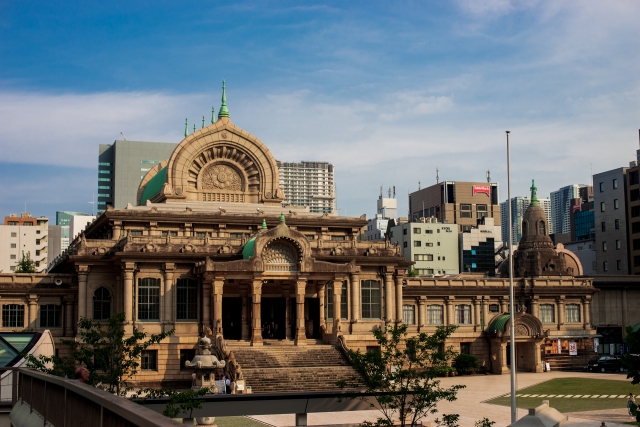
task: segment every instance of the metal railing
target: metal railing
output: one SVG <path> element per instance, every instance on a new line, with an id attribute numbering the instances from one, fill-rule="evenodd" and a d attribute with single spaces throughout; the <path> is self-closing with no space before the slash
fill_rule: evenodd
<path id="1" fill-rule="evenodd" d="M 15 427 L 33 425 L 36 420 L 41 425 L 49 424 L 54 427 L 119 427 L 128 426 L 151 427 L 173 427 L 181 425 L 175 421 L 149 409 L 100 389 L 76 381 L 54 376 L 23 368 L 18 368 L 13 371 L 13 384 L 11 421 Z"/>

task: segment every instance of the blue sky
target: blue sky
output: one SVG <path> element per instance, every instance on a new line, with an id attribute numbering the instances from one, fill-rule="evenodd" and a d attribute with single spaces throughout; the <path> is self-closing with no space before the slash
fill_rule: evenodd
<path id="1" fill-rule="evenodd" d="M 344 215 L 373 214 L 380 185 L 396 185 L 401 213 L 406 212 L 406 192 L 435 183 L 435 169 L 446 180 L 484 180 L 487 168 L 500 186 L 501 200 L 506 200 L 505 129 L 512 130 L 512 194 L 525 196 L 534 177 L 541 196 L 570 183 L 590 183 L 591 169 L 595 173 L 622 166 L 635 159 L 640 125 L 640 50 L 639 1 L 525 1 L 514 0 L 404 1 L 300 2 L 262 1 L 238 2 L 77 2 L 0 1 L 0 180 L 0 216 L 23 210 L 25 201 L 32 214 L 53 217 L 56 210 L 87 210 L 96 186 L 98 144 L 119 139 L 121 130 L 129 140 L 180 142 L 186 117 L 198 122 L 219 104 L 221 79 L 227 80 L 228 104 L 233 122 L 261 139 L 279 160 L 323 160 L 335 163 L 339 207 Z"/>

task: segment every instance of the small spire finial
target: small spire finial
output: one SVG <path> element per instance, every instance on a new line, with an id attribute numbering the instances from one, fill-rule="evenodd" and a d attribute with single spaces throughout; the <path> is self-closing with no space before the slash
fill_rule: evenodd
<path id="1" fill-rule="evenodd" d="M 223 80 L 222 87 L 222 99 L 221 97 L 222 103 L 218 114 L 218 118 L 220 118 L 224 117 L 228 118 L 230 117 L 228 109 L 226 103 L 226 84 L 225 80 Z"/>
<path id="2" fill-rule="evenodd" d="M 203 114 L 202 121 L 202 129 L 204 128 L 205 124 L 205 117 Z"/>
<path id="3" fill-rule="evenodd" d="M 194 122 L 193 129 L 194 134 L 196 131 L 196 126 Z"/>
<path id="4" fill-rule="evenodd" d="M 215 122 L 214 107 L 212 107 L 211 123 L 212 124 L 216 123 Z"/>
<path id="5" fill-rule="evenodd" d="M 185 118 L 185 128 L 184 137 L 186 138 L 188 135 L 188 118 Z"/>
<path id="6" fill-rule="evenodd" d="M 262 225 L 262 229 L 267 229 L 266 219 L 263 218 Z"/>
<path id="7" fill-rule="evenodd" d="M 537 189 L 535 185 L 533 178 L 532 181 L 532 185 L 530 189 L 531 191 L 531 200 L 530 205 L 533 206 L 539 206 L 539 203 L 537 197 Z"/>
<path id="8" fill-rule="evenodd" d="M 285 223 L 285 217 L 283 213 L 281 213 L 280 218 L 280 223 Z"/>

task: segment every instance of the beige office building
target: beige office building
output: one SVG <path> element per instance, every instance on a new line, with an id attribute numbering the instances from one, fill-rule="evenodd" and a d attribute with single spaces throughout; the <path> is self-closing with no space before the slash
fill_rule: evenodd
<path id="1" fill-rule="evenodd" d="M 17 262 L 21 259 L 22 253 L 29 254 L 31 259 L 35 262 L 37 271 L 40 272 L 46 271 L 48 259 L 48 219 L 44 217 L 34 218 L 27 212 L 23 212 L 19 217 L 16 213 L 4 218 L 4 225 L 0 225 L 0 272 L 9 273 L 15 271 L 17 266 Z"/>

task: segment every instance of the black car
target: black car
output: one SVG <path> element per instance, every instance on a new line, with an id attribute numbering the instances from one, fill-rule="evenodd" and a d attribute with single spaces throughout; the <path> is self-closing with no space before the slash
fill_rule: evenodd
<path id="1" fill-rule="evenodd" d="M 591 371 L 597 371 L 604 372 L 608 370 L 611 371 L 618 371 L 623 372 L 624 368 L 622 365 L 620 357 L 607 355 L 603 355 L 601 356 L 596 356 L 589 360 L 587 368 Z"/>

